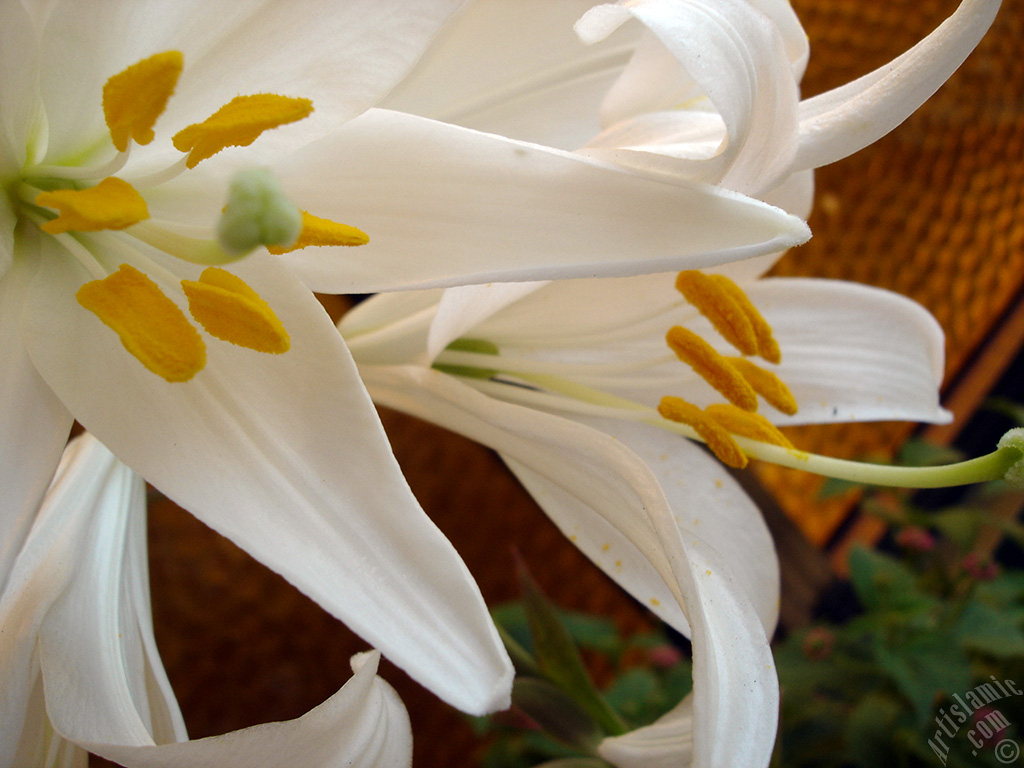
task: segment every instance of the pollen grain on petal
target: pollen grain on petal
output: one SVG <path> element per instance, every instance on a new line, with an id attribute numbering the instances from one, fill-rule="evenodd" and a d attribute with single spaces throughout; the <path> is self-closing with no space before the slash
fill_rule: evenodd
<path id="1" fill-rule="evenodd" d="M 757 393 L 778 410 L 788 415 L 792 415 L 798 412 L 798 405 L 795 398 L 789 388 L 776 374 L 757 365 L 745 358 L 726 358 L 730 364 L 741 373 L 743 377 Z"/>
<path id="2" fill-rule="evenodd" d="M 149 370 L 170 382 L 186 382 L 205 366 L 206 356 L 204 344 L 198 332 L 181 310 L 148 276 L 128 264 L 122 264 L 118 271 L 105 278 L 83 284 L 75 296 L 79 304 L 93 313 L 105 324 L 118 334 L 124 347 Z"/>
<path id="3" fill-rule="evenodd" d="M 737 468 L 744 468 L 749 460 L 727 430 L 697 406 L 679 397 L 665 396 L 659 401 L 658 412 L 663 418 L 690 426 L 697 432 L 717 458 L 725 464 Z"/>
<path id="4" fill-rule="evenodd" d="M 232 146 L 249 146 L 265 131 L 303 119 L 313 112 L 313 104 L 309 99 L 280 96 L 276 94 L 256 94 L 236 97 L 204 121 L 186 127 L 173 136 L 172 141 L 177 150 L 189 153 L 185 166 L 191 168 L 225 148 Z"/>
<path id="5" fill-rule="evenodd" d="M 268 251 L 273 254 L 279 255 L 310 246 L 355 246 L 364 245 L 369 242 L 369 236 L 358 228 L 315 216 L 302 210 L 302 229 L 297 241 L 289 247 L 269 246 Z"/>
<path id="6" fill-rule="evenodd" d="M 781 363 L 781 350 L 773 334 L 773 330 L 760 312 L 739 285 L 725 275 L 715 274 L 710 277 L 719 287 L 722 291 L 730 296 L 742 310 L 751 324 L 756 340 L 756 354 L 769 362 L 776 364 Z M 743 354 L 751 355 L 755 353 L 743 351 Z"/>
<path id="7" fill-rule="evenodd" d="M 788 448 L 795 448 L 792 444 L 779 429 L 762 415 L 745 411 L 727 403 L 711 404 L 705 409 L 705 413 L 724 428 L 731 433 L 763 442 Z"/>
<path id="8" fill-rule="evenodd" d="M 36 197 L 35 204 L 55 209 L 59 212 L 58 217 L 41 225 L 43 231 L 54 234 L 70 231 L 95 231 L 111 229 L 122 229 L 149 218 L 148 208 L 145 199 L 131 184 L 115 177 L 107 177 L 94 187 L 80 190 L 67 189 L 42 192 Z"/>
<path id="9" fill-rule="evenodd" d="M 749 411 L 757 411 L 757 395 L 754 389 L 734 366 L 698 335 L 680 326 L 674 326 L 666 333 L 666 341 L 679 359 L 692 367 L 697 374 L 735 405 Z"/>
<path id="10" fill-rule="evenodd" d="M 290 338 L 285 328 L 271 308 L 253 289 L 240 278 L 229 272 L 217 267 L 210 267 L 203 271 L 198 281 L 182 280 L 182 287 L 188 299 L 190 313 L 212 336 L 243 347 L 270 354 L 282 354 L 290 349 Z"/>
<path id="11" fill-rule="evenodd" d="M 161 114 L 174 90 L 183 67 L 183 55 L 178 51 L 166 51 L 140 61 L 108 79 L 103 88 L 102 102 L 105 119 L 115 146 L 121 152 L 127 150 L 129 139 L 141 145 L 149 144 L 154 138 L 153 127 Z"/>
<path id="12" fill-rule="evenodd" d="M 720 283 L 711 276 L 697 270 L 686 270 L 679 273 L 676 280 L 676 287 L 686 300 L 701 312 L 727 341 L 743 354 L 748 355 L 756 354 L 758 350 L 757 339 L 753 325 L 743 307 L 736 301 L 731 292 L 724 290 Z"/>

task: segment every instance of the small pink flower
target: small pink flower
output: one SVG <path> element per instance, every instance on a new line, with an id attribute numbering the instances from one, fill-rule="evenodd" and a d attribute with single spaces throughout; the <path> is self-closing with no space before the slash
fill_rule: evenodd
<path id="1" fill-rule="evenodd" d="M 648 657 L 651 664 L 657 668 L 666 669 L 673 667 L 683 659 L 682 653 L 676 647 L 666 644 L 662 644 L 653 647 L 648 650 Z"/>
<path id="2" fill-rule="evenodd" d="M 979 581 L 990 581 L 996 578 L 999 572 L 999 566 L 987 555 L 976 552 L 971 552 L 964 557 L 961 566 L 966 573 L 973 578 Z"/>
<path id="3" fill-rule="evenodd" d="M 898 545 L 909 551 L 925 552 L 930 551 L 935 547 L 935 538 L 929 531 L 917 526 L 909 526 L 900 530 L 895 536 L 895 540 Z"/>

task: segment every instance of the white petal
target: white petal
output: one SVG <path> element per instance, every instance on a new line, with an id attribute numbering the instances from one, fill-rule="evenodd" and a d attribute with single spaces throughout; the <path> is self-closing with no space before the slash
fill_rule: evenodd
<path id="1" fill-rule="evenodd" d="M 439 303 L 437 313 L 431 325 L 428 339 L 427 352 L 428 359 L 432 360 L 450 343 L 496 312 L 541 288 L 545 282 L 526 283 L 499 283 L 456 287 L 445 290 Z"/>
<path id="2" fill-rule="evenodd" d="M 650 725 L 636 729 L 621 736 L 605 738 L 598 747 L 600 756 L 619 768 L 677 768 L 693 764 L 693 696 L 687 696 L 674 708 Z"/>
<path id="3" fill-rule="evenodd" d="M 686 3 L 672 3 L 661 0 L 645 0 L 627 5 L 597 7 L 580 20 L 576 30 L 587 40 L 604 38 L 630 14 L 645 24 L 661 44 L 685 70 L 723 118 L 729 141 L 724 151 L 729 160 L 720 179 L 709 179 L 732 189 L 752 194 L 773 184 L 789 166 L 796 150 L 796 136 L 798 93 L 782 35 L 773 20 L 744 0 L 692 0 Z M 626 71 L 620 84 L 610 92 L 606 106 L 606 122 L 637 112 L 668 108 L 672 104 L 623 106 L 621 101 L 632 98 L 634 81 L 647 76 Z M 664 69 L 665 57 L 636 58 L 633 63 L 646 69 L 654 62 L 656 70 Z M 694 97 L 685 86 L 670 95 L 678 101 Z"/>
<path id="4" fill-rule="evenodd" d="M 358 226 L 370 235 L 370 244 L 341 251 L 331 248 L 307 248 L 287 255 L 288 261 L 312 288 L 327 292 L 372 292 L 399 287 L 445 286 L 469 282 L 524 281 L 584 275 L 605 276 L 714 264 L 777 250 L 804 240 L 809 235 L 802 221 L 755 201 L 709 187 L 679 185 L 606 166 L 581 157 L 384 110 L 371 110 L 323 141 L 314 143 L 280 165 L 281 180 L 298 205 L 316 214 Z"/>
<path id="5" fill-rule="evenodd" d="M 109 536 L 122 538 L 127 516 L 134 511 L 130 505 L 141 503 L 141 484 L 100 445 L 87 434 L 71 443 L 14 565 L 7 587 L 0 600 L 0 654 L 3 696 L 0 701 L 0 762 L 8 766 L 13 752 L 43 748 L 50 728 L 38 711 L 42 700 L 33 698 L 40 672 L 37 639 L 51 609 L 69 589 L 77 589 L 79 575 L 105 569 L 119 571 L 123 552 L 115 553 L 113 562 L 105 555 L 110 555 Z M 87 599 L 89 609 L 110 609 L 100 619 L 115 617 L 121 594 L 116 589 L 96 596 L 107 604 L 101 607 L 95 599 Z M 177 712 L 168 688 L 157 686 L 152 689 L 168 696 L 162 708 L 165 713 Z M 81 640 L 76 626 L 63 626 L 72 647 Z M 137 710 L 123 713 L 130 724 L 140 723 Z M 105 649 L 106 655 L 118 653 L 117 643 Z M 83 673 L 92 669 L 95 658 L 80 669 Z M 22 733 L 25 715 L 29 714 L 28 728 Z"/>
<path id="6" fill-rule="evenodd" d="M 577 423 L 489 399 L 436 371 L 408 368 L 365 370 L 370 389 L 380 402 L 437 423 L 498 450 L 542 506 L 570 538 L 592 537 L 615 530 L 621 535 L 622 549 L 612 554 L 612 540 L 598 547 L 610 559 L 621 553 L 623 571 L 636 565 L 648 569 L 637 597 L 665 616 L 679 611 L 649 602 L 652 593 L 672 596 L 688 618 L 694 647 L 695 748 L 696 766 L 767 765 L 774 742 L 778 702 L 777 680 L 764 628 L 727 564 L 708 546 L 691 546 L 687 531 L 682 534 L 650 469 L 616 439 Z M 635 551 L 647 560 L 630 558 Z"/>
<path id="7" fill-rule="evenodd" d="M 372 405 L 338 333 L 318 303 L 275 258 L 257 254 L 237 264 L 234 271 L 268 301 L 291 334 L 292 350 L 279 356 L 261 354 L 207 337 L 208 366 L 186 384 L 168 384 L 126 353 L 116 336 L 72 298 L 84 276 L 70 273 L 67 258 L 55 252 L 34 287 L 29 320 L 30 353 L 42 373 L 80 421 L 123 460 L 178 503 L 288 579 L 444 699 L 475 714 L 507 705 L 512 670 L 475 584 L 458 555 L 417 504 L 401 474 Z"/>
<path id="8" fill-rule="evenodd" d="M 776 423 L 826 423 L 846 421 L 903 420 L 946 423 L 951 417 L 938 403 L 938 391 L 944 372 L 944 340 L 942 330 L 929 312 L 915 302 L 892 292 L 842 281 L 803 279 L 766 279 L 750 285 L 747 293 L 772 326 L 782 350 L 782 364 L 775 370 L 793 392 L 801 409 L 796 416 L 786 417 L 768 409 Z"/>
<path id="9" fill-rule="evenodd" d="M 441 298 L 445 289 L 429 289 L 421 291 L 408 291 L 377 294 L 363 301 L 343 316 L 337 324 L 353 357 L 360 364 L 367 363 L 385 365 L 414 363 L 428 365 L 427 338 Z"/>
<path id="10" fill-rule="evenodd" d="M 779 564 L 771 535 L 758 508 L 717 460 L 689 440 L 645 424 L 605 419 L 585 419 L 584 422 L 614 437 L 632 450 L 653 472 L 666 496 L 686 545 L 694 550 L 708 553 L 707 557 L 726 563 L 735 583 L 758 613 L 766 634 L 771 637 L 778 620 L 780 587 Z"/>
<path id="11" fill-rule="evenodd" d="M 999 0 L 964 0 L 953 14 L 934 31 L 911 49 L 887 64 L 852 82 L 802 102 L 800 106 L 800 141 L 794 169 L 816 168 L 839 160 L 874 142 L 900 124 L 946 81 L 976 46 L 991 24 L 1000 4 Z"/>
<path id="12" fill-rule="evenodd" d="M 28 160 L 27 150 L 34 123 L 38 118 L 38 49 L 30 18 L 21 3 L 10 2 L 0 5 L 0 71 L 6 73 L 0 85 L 0 181 L 5 185 L 17 178 Z M 6 193 L 0 200 L 0 279 L 12 264 L 14 249 L 14 230 L 17 220 L 11 199 Z"/>
<path id="13" fill-rule="evenodd" d="M 343 3 L 324 3 L 317 0 L 240 0 L 226 4 L 189 0 L 174 3 L 121 1 L 104 4 L 100 11 L 69 0 L 54 3 L 44 34 L 44 90 L 52 120 L 53 154 L 60 156 L 104 136 L 100 105 L 101 90 L 105 80 L 140 59 L 171 48 L 183 51 L 186 66 L 176 92 L 158 125 L 163 139 L 191 123 L 202 121 L 237 94 L 273 92 L 313 99 L 317 113 L 299 126 L 285 128 L 295 136 L 318 135 L 374 105 L 401 79 L 459 3 L 455 0 L 355 0 Z"/>
<path id="14" fill-rule="evenodd" d="M 15 557 L 23 542 L 67 440 L 72 418 L 37 372 L 28 356 L 22 330 L 22 310 L 24 298 L 32 272 L 22 259 L 0 279 L 0 391 L 3 395 L 0 417 L 0 558 L 0 593 L 2 593 Z"/>
<path id="15" fill-rule="evenodd" d="M 388 684 L 376 676 L 379 654 L 372 652 L 353 658 L 354 676 L 326 702 L 295 720 L 263 724 L 226 734 L 185 743 L 156 746 L 132 746 L 100 744 L 86 744 L 91 751 L 130 768 L 177 768 L 186 764 L 198 768 L 277 768 L 284 765 L 300 768 L 320 768 L 324 766 L 351 766 L 355 768 L 404 768 L 411 764 L 412 741 L 408 716 L 398 696 Z"/>
<path id="16" fill-rule="evenodd" d="M 186 739 L 185 727 L 155 646 L 149 597 L 149 581 L 146 539 L 146 502 L 144 482 L 89 435 L 81 437 L 86 449 L 100 455 L 102 463 L 94 472 L 103 482 L 74 543 L 79 554 L 67 583 L 47 613 L 39 632 L 39 651 L 48 714 L 56 729 L 66 737 L 79 741 L 85 734 L 96 739 L 145 743 Z M 81 500 L 69 499 L 64 503 L 73 504 Z"/>
<path id="17" fill-rule="evenodd" d="M 382 106 L 517 139 L 565 149 L 576 149 L 599 131 L 598 108 L 605 91 L 625 65 L 640 30 L 639 24 L 606 42 L 592 46 L 583 45 L 573 31 L 573 22 L 593 4 L 592 0 L 526 0 L 512 4 L 498 0 L 485 0 L 471 4 L 449 23 L 409 76 L 388 96 Z"/>

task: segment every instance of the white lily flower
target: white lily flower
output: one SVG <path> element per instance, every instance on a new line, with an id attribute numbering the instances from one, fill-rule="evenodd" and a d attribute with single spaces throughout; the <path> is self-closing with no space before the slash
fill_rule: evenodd
<path id="1" fill-rule="evenodd" d="M 725 440 L 710 439 L 714 452 L 729 461 L 728 443 L 738 452 L 814 468 L 825 459 L 774 444 L 781 438 L 769 425 L 879 419 L 947 420 L 936 396 L 944 359 L 941 329 L 925 309 L 895 294 L 839 281 L 791 279 L 751 280 L 740 266 L 735 284 L 783 353 L 758 368 L 775 388 L 754 384 L 767 429 L 752 415 L 721 425 L 716 407 L 686 425 L 658 413 L 659 402 L 667 394 L 703 406 L 724 400 L 714 372 L 702 374 L 681 362 L 666 343 L 666 331 L 673 326 L 688 328 L 724 356 L 738 353 L 699 308 L 714 316 L 723 291 L 682 298 L 671 275 L 552 282 L 498 307 L 456 339 L 433 336 L 443 351 L 432 356 L 427 343 L 445 306 L 440 291 L 372 297 L 339 322 L 374 400 L 439 424 L 496 449 L 564 533 L 604 571 L 668 623 L 694 640 L 694 697 L 661 727 L 673 733 L 671 754 L 680 759 L 682 743 L 691 744 L 694 765 L 766 764 L 774 741 L 778 690 L 768 643 L 778 617 L 778 566 L 772 540 L 757 509 L 717 460 L 679 436 L 707 438 L 707 421 L 716 422 Z M 648 757 L 650 731 L 609 744 L 607 758 L 627 767 L 638 737 L 637 766 Z M 795 411 L 777 392 L 787 391 L 800 407 Z"/>
<path id="2" fill-rule="evenodd" d="M 674 184 L 567 153 L 385 110 L 371 109 L 405 73 L 458 4 L 455 0 L 179 2 L 174 4 L 120 0 L 97 7 L 68 0 L 0 0 L 0 188 L 0 378 L 3 382 L 0 530 L 0 585 L 2 589 L 75 418 L 161 491 L 295 584 L 447 701 L 471 713 L 500 708 L 507 700 L 511 666 L 460 558 L 420 509 L 401 476 L 348 351 L 311 293 L 450 284 L 484 278 L 523 279 L 633 271 L 635 262 L 708 263 L 777 249 L 807 238 L 805 224 L 764 204 L 708 187 Z M 228 195 L 228 179 L 249 166 L 268 166 L 284 184 L 279 191 L 270 176 L 246 176 Z M 292 244 L 300 250 L 273 257 L 257 245 Z M 297 214 L 284 193 L 313 214 Z M 367 234 L 335 220 L 357 222 Z"/>
<path id="3" fill-rule="evenodd" d="M 801 102 L 798 89 L 808 58 L 808 39 L 787 0 L 624 0 L 614 5 L 575 0 L 554 4 L 536 0 L 511 5 L 495 0 L 478 0 L 446 27 L 413 72 L 384 102 L 389 106 L 492 132 L 582 152 L 621 164 L 709 182 L 760 196 L 784 182 L 787 176 L 834 162 L 874 142 L 906 119 L 950 76 L 977 44 L 995 17 L 1000 0 L 965 0 L 941 26 L 907 53 L 862 78 Z M 499 52 L 487 47 L 496 29 L 507 30 L 508 43 Z M 470 63 L 488 60 L 486 69 Z"/>
<path id="4" fill-rule="evenodd" d="M 388 96 L 384 105 L 485 131 L 570 150 L 583 155 L 670 178 L 703 182 L 753 195 L 805 219 L 812 210 L 813 169 L 841 159 L 874 142 L 904 121 L 955 71 L 984 35 L 999 8 L 1000 0 L 965 0 L 941 26 L 903 55 L 853 82 L 802 101 L 798 90 L 809 56 L 808 39 L 787 0 L 623 0 L 616 4 L 596 4 L 591 0 L 502 2 L 498 0 L 476 0 L 448 25 L 407 78 Z M 455 337 L 494 308 L 515 300 L 532 288 L 512 285 L 495 288 L 472 286 L 448 292 L 434 335 Z M 767 272 L 784 251 L 747 260 L 745 268 L 751 278 Z M 509 41 L 495 52 L 487 42 L 501 29 Z M 450 324 L 458 316 L 462 328 Z M 487 68 L 473 63 L 487 59 Z"/>
<path id="5" fill-rule="evenodd" d="M 127 766 L 217 765 L 224 766 L 330 765 L 403 766 L 411 762 L 411 733 L 407 714 L 396 693 L 375 675 L 379 653 L 353 658 L 354 677 L 325 703 L 296 720 L 259 726 L 220 736 L 188 742 L 184 724 L 157 651 L 152 625 L 146 540 L 146 503 L 144 482 L 87 433 L 71 442 L 23 545 L 15 557 L 0 602 L 0 766 L 83 766 L 87 750 Z"/>

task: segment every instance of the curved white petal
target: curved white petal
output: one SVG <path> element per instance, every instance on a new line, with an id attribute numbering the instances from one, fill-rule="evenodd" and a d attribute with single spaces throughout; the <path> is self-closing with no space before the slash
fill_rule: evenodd
<path id="1" fill-rule="evenodd" d="M 175 768 L 186 765 L 202 768 L 278 768 L 285 765 L 301 768 L 320 768 L 324 766 L 351 766 L 355 768 L 403 768 L 411 764 L 412 741 L 408 716 L 402 703 L 393 689 L 376 675 L 380 654 L 371 652 L 353 658 L 354 676 L 328 700 L 301 717 L 290 721 L 268 723 L 218 736 L 188 742 L 156 746 L 97 743 L 79 739 L 89 750 L 129 768 Z"/>
<path id="2" fill-rule="evenodd" d="M 962 63 L 979 42 L 991 24 L 1000 5 L 1000 0 L 964 0 L 953 14 L 934 31 L 911 49 L 882 67 L 848 84 L 803 101 L 800 106 L 800 132 L 799 147 L 794 166 L 797 170 L 819 167 L 843 158 L 874 142 L 900 124 L 943 84 Z"/>
<path id="3" fill-rule="evenodd" d="M 445 290 L 438 304 L 437 312 L 431 324 L 427 344 L 427 358 L 432 361 L 448 344 L 468 332 L 482 321 L 511 304 L 541 288 L 545 282 L 525 283 L 494 283 L 454 287 Z"/>
<path id="4" fill-rule="evenodd" d="M 686 545 L 695 551 L 704 552 L 708 558 L 726 563 L 735 584 L 757 612 L 766 634 L 771 637 L 778 620 L 780 585 L 779 564 L 771 535 L 758 508 L 718 461 L 691 441 L 648 425 L 625 421 L 586 418 L 580 420 L 615 438 L 634 452 L 653 473 L 666 497 Z"/>
<path id="5" fill-rule="evenodd" d="M 763 364 L 782 377 L 796 398 L 801 410 L 790 418 L 765 405 L 763 413 L 779 424 L 816 423 L 874 420 L 948 421 L 949 415 L 939 404 L 938 391 L 944 371 L 943 334 L 935 319 L 918 304 L 895 293 L 842 281 L 775 278 L 750 281 L 743 286 L 773 329 L 782 350 L 782 365 Z M 669 352 L 663 337 L 670 326 L 680 323 L 702 336 L 725 355 L 738 354 L 674 289 L 672 274 L 598 281 L 558 281 L 502 309 L 470 330 L 468 335 L 494 342 L 506 358 L 544 361 L 565 366 L 563 376 L 653 406 L 666 394 L 676 394 L 703 406 L 723 398 Z"/>
<path id="6" fill-rule="evenodd" d="M 116 689 L 123 684 L 124 696 L 111 700 L 103 695 L 90 703 L 80 698 L 66 704 L 76 712 L 111 718 L 112 727 L 138 728 L 146 735 L 150 730 L 167 738 L 184 738 L 184 726 L 155 649 L 148 600 L 148 574 L 145 558 L 145 501 L 143 483 L 88 434 L 70 444 L 17 560 L 8 587 L 0 599 L 0 654 L 4 695 L 0 700 L 0 757 L 6 766 L 15 752 L 29 764 L 31 754 L 40 758 L 54 734 L 42 709 L 41 688 L 37 688 L 40 674 L 47 686 L 47 706 L 60 702 L 60 686 L 68 680 L 98 675 Z M 81 661 L 64 670 L 52 664 L 51 645 L 79 653 Z M 91 628 L 103 625 L 108 631 L 97 646 Z"/>
<path id="7" fill-rule="evenodd" d="M 380 105 L 386 107 L 513 138 L 568 150 L 578 148 L 599 131 L 598 109 L 605 92 L 626 64 L 641 29 L 638 24 L 602 44 L 584 46 L 573 31 L 573 23 L 593 5 L 593 0 L 527 0 L 510 4 L 501 0 L 483 0 L 470 4 L 447 25 L 412 72 Z"/>
<path id="8" fill-rule="evenodd" d="M 283 575 L 441 697 L 468 712 L 478 713 L 506 706 L 512 669 L 472 578 L 454 549 L 418 506 L 400 472 L 374 410 L 339 334 L 312 295 L 274 258 L 257 254 L 235 265 L 235 272 L 269 302 L 291 335 L 291 350 L 281 356 L 264 355 L 207 337 L 208 365 L 187 384 L 169 384 L 128 356 L 115 335 L 73 299 L 83 275 L 72 272 L 65 254 L 49 253 L 34 288 L 27 321 L 30 353 L 39 370 L 76 417 L 130 466 L 188 510 Z M 182 300 L 171 285 L 164 290 Z M 181 276 L 194 277 L 190 267 Z"/>
<path id="9" fill-rule="evenodd" d="M 644 0 L 626 5 L 598 6 L 581 19 L 576 29 L 584 40 L 601 40 L 630 16 L 639 19 L 655 36 L 644 40 L 647 45 L 662 45 L 694 81 L 698 94 L 706 95 L 724 121 L 728 140 L 721 150 L 728 159 L 721 167 L 721 178 L 705 179 L 742 192 L 755 193 L 775 182 L 789 166 L 796 151 L 797 104 L 800 99 L 783 37 L 773 20 L 746 0 L 690 0 L 681 4 L 664 0 Z M 662 110 L 675 105 L 667 103 L 656 106 L 631 104 L 638 89 L 634 85 L 650 78 L 647 70 L 653 67 L 655 80 L 667 79 L 657 74 L 665 69 L 666 57 L 638 56 L 605 101 L 606 124 L 639 113 Z M 693 98 L 695 94 L 684 87 L 660 96 L 680 101 Z M 666 113 L 664 130 L 675 133 L 670 114 Z M 651 138 L 655 144 L 672 141 L 655 133 Z M 688 124 L 685 110 L 678 111 L 683 125 Z"/>
<path id="10" fill-rule="evenodd" d="M 88 434 L 79 439 L 88 443 L 85 449 L 101 454 L 103 465 L 97 474 L 103 478 L 102 495 L 74 543 L 80 554 L 66 585 L 47 612 L 39 632 L 39 651 L 47 710 L 55 728 L 66 737 L 78 740 L 81 731 L 101 733 L 105 739 L 119 740 L 128 739 L 140 743 L 186 739 L 185 727 L 157 652 L 151 618 L 146 530 L 146 503 L 144 482 Z"/>
<path id="11" fill-rule="evenodd" d="M 67 440 L 72 418 L 37 372 L 27 353 L 22 328 L 22 308 L 32 270 L 20 259 L 0 280 L 0 392 L 3 396 L 0 400 L 0 594 L 4 588 L 16 555 L 21 547 Z"/>
<path id="12" fill-rule="evenodd" d="M 285 188 L 302 209 L 361 227 L 370 237 L 369 244 L 354 249 L 308 248 L 286 255 L 288 262 L 313 289 L 328 292 L 373 292 L 386 289 L 453 285 L 467 282 L 524 281 L 584 275 L 604 276 L 716 264 L 778 250 L 806 239 L 808 232 L 802 221 L 761 203 L 712 187 L 682 185 L 633 173 L 571 154 L 384 110 L 372 110 L 281 163 L 278 169 Z"/>
<path id="13" fill-rule="evenodd" d="M 779 689 L 763 625 L 744 593 L 744 585 L 731 575 L 731 565 L 709 546 L 691 544 L 692 532 L 681 530 L 653 473 L 636 455 L 615 438 L 581 424 L 487 398 L 437 371 L 409 368 L 363 369 L 373 395 L 382 403 L 435 422 L 498 450 L 549 515 L 575 541 L 617 531 L 620 537 L 588 550 L 620 561 L 620 569 L 647 568 L 645 575 L 630 589 L 643 603 L 678 622 L 680 608 L 686 612 L 693 641 L 695 711 L 698 717 L 694 727 L 695 765 L 766 765 L 774 742 Z M 665 594 L 677 602 L 676 606 L 658 605 Z"/>
<path id="14" fill-rule="evenodd" d="M 140 59 L 168 49 L 182 50 L 186 65 L 176 91 L 158 125 L 162 142 L 185 126 L 203 120 L 238 94 L 274 92 L 313 99 L 316 113 L 298 126 L 283 128 L 295 137 L 321 134 L 375 104 L 400 80 L 460 2 L 456 0 L 353 0 L 342 3 L 324 3 L 317 0 L 240 0 L 226 4 L 187 0 L 175 2 L 116 0 L 97 8 L 68 0 L 52 2 L 43 32 L 43 88 L 51 114 L 52 157 L 60 157 L 105 135 L 100 106 L 101 90 L 105 80 Z"/>
<path id="15" fill-rule="evenodd" d="M 794 393 L 801 411 L 789 418 L 770 410 L 772 420 L 779 424 L 885 420 L 902 420 L 946 423 L 952 416 L 939 405 L 938 395 L 944 372 L 944 335 L 935 318 L 919 304 L 892 292 L 844 281 L 782 278 L 760 280 L 748 286 L 748 294 L 774 328 L 784 358 L 776 371 Z"/>
<path id="16" fill-rule="evenodd" d="M 650 725 L 629 732 L 621 736 L 604 738 L 597 749 L 601 757 L 619 768 L 678 768 L 691 765 L 693 760 L 693 696 L 687 696 L 674 708 Z"/>

